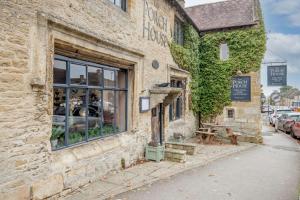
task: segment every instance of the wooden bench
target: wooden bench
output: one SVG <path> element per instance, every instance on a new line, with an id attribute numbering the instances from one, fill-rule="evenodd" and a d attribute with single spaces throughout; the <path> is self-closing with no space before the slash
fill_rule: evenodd
<path id="1" fill-rule="evenodd" d="M 230 128 L 226 128 L 226 131 L 227 135 L 229 138 L 231 142 L 231 144 L 236 145 L 238 145 L 238 137 L 241 136 L 241 133 L 237 132 L 235 132 Z"/>
<path id="2" fill-rule="evenodd" d="M 198 136 L 196 135 L 200 135 L 200 138 L 201 142 L 205 143 L 206 144 L 212 144 L 215 139 L 216 133 L 214 131 L 213 132 L 211 128 L 199 128 L 199 131 L 195 131 L 195 135 Z"/>

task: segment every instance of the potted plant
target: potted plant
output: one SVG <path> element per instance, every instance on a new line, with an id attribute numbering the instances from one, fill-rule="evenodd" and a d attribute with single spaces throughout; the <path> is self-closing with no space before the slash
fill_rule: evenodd
<path id="1" fill-rule="evenodd" d="M 159 143 L 154 137 L 151 142 L 149 142 L 146 146 L 145 156 L 146 160 L 152 160 L 158 162 L 164 159 L 164 150 L 165 150 L 164 146 Z"/>
<path id="2" fill-rule="evenodd" d="M 64 131 L 64 129 L 62 127 L 58 126 L 53 126 L 52 129 L 52 134 L 50 139 L 51 143 L 51 146 L 55 148 L 57 147 L 58 143 L 58 139 L 63 135 Z"/>

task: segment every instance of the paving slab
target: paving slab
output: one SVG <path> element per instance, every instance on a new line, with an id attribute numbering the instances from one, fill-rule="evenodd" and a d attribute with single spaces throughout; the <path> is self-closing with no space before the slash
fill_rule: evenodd
<path id="1" fill-rule="evenodd" d="M 233 145 L 207 145 L 197 144 L 197 150 L 195 155 L 191 156 L 188 155 L 186 163 L 179 163 L 167 161 L 157 162 L 146 162 L 121 171 L 116 173 L 111 173 L 106 176 L 101 181 L 97 181 L 78 191 L 78 194 L 73 194 L 63 199 L 74 200 L 92 200 L 113 199 L 117 195 L 129 191 L 138 192 L 142 186 L 148 187 L 153 183 L 159 180 L 169 181 L 172 176 L 199 166 L 204 166 L 215 160 L 250 148 L 256 146 L 255 144 L 245 143 L 241 143 L 237 146 Z"/>

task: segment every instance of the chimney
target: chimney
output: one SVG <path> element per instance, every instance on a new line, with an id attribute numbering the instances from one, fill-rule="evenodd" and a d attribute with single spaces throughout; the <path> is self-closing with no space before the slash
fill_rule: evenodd
<path id="1" fill-rule="evenodd" d="M 178 3 L 184 8 L 185 8 L 185 0 L 177 0 Z"/>

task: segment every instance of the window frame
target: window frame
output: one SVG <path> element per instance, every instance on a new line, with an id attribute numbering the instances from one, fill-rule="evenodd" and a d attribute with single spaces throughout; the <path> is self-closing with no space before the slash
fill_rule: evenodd
<path id="1" fill-rule="evenodd" d="M 116 4 L 116 0 L 109 0 L 111 3 L 118 7 L 125 12 L 127 12 L 128 2 L 128 0 L 121 0 L 121 6 L 120 6 Z"/>
<path id="2" fill-rule="evenodd" d="M 227 113 L 227 118 L 230 119 L 235 119 L 235 109 L 231 108 L 229 108 L 228 110 L 227 108 L 227 112 L 226 115 Z M 232 112 L 232 117 L 230 116 L 230 112 Z"/>
<path id="3" fill-rule="evenodd" d="M 181 94 L 176 98 L 169 104 L 169 122 L 175 121 L 183 118 L 184 117 L 185 107 L 185 94 L 186 80 L 182 79 L 175 78 L 171 78 L 170 83 L 172 88 L 181 88 L 182 90 Z"/>
<path id="4" fill-rule="evenodd" d="M 75 146 L 95 140 L 113 136 L 120 134 L 120 133 L 128 131 L 128 70 L 111 66 L 104 64 L 100 64 L 87 61 L 83 60 L 80 60 L 56 54 L 55 53 L 53 61 L 53 70 L 54 68 L 54 61 L 58 60 L 66 62 L 66 80 L 65 84 L 58 84 L 53 82 L 53 91 L 56 88 L 64 89 L 66 97 L 65 101 L 66 105 L 65 109 L 64 140 L 64 144 L 62 147 L 54 148 L 51 146 L 52 151 L 63 149 Z M 86 114 L 85 119 L 85 136 L 83 141 L 72 144 L 69 143 L 69 119 L 70 105 L 69 107 L 71 89 L 85 89 L 86 107 L 88 111 L 88 102 L 89 94 L 90 90 L 95 89 L 100 91 L 101 97 L 101 106 L 100 110 L 102 110 L 101 115 L 99 118 L 100 122 L 100 129 L 99 136 L 91 138 L 89 138 L 88 131 L 88 114 Z M 114 132 L 107 135 L 103 135 L 104 114 L 103 113 L 104 108 L 103 103 L 103 95 L 104 91 L 113 91 L 114 95 L 113 99 L 114 103 L 114 111 L 113 128 Z M 125 130 L 120 131 L 116 131 L 116 127 L 117 93 L 119 92 L 125 92 L 125 126 Z M 70 75 L 70 68 L 71 64 L 76 64 L 80 65 L 85 66 L 86 74 L 86 85 L 71 84 Z M 98 68 L 102 70 L 102 78 L 100 86 L 89 86 L 88 67 L 94 67 Z M 115 79 L 114 87 L 105 87 L 104 82 L 104 70 L 114 71 L 114 81 Z M 118 71 L 125 71 L 125 88 L 119 88 L 117 74 Z M 53 72 L 53 80 L 54 82 L 54 70 Z M 53 112 L 52 117 L 55 116 Z M 52 123 L 53 125 L 53 118 Z"/>
<path id="5" fill-rule="evenodd" d="M 220 45 L 219 49 L 220 53 L 220 60 L 223 61 L 227 61 L 230 57 L 230 51 L 228 43 L 224 42 L 223 41 Z M 223 50 L 226 50 L 226 55 L 223 55 Z"/>
<path id="6" fill-rule="evenodd" d="M 174 35 L 173 33 L 174 41 L 177 43 L 175 44 L 182 45 L 183 47 L 184 43 L 184 36 L 183 27 L 183 23 L 179 18 L 175 16 L 174 21 Z"/>

